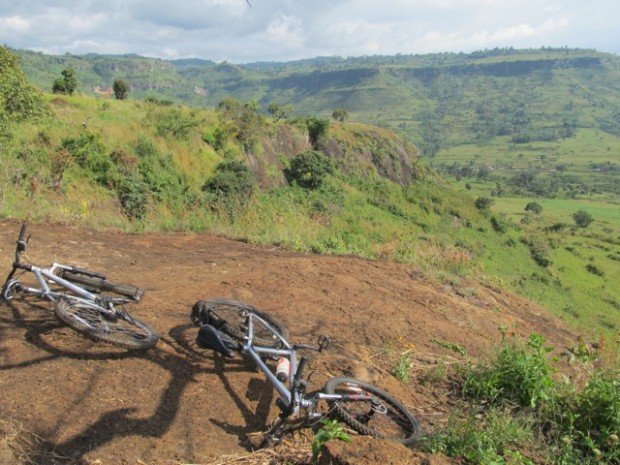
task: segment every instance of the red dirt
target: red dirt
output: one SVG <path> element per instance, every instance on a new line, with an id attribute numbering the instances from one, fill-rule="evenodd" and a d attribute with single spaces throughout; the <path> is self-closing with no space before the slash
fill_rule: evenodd
<path id="1" fill-rule="evenodd" d="M 500 325 L 524 336 L 534 331 L 544 334 L 556 347 L 566 345 L 575 337 L 560 323 L 536 305 L 496 289 L 479 287 L 475 297 L 459 297 L 454 286 L 439 287 L 416 280 L 407 266 L 381 261 L 374 262 L 356 258 L 297 254 L 206 235 L 128 235 L 111 232 L 99 232 L 62 226 L 32 226 L 28 255 L 31 262 L 46 265 L 55 260 L 105 272 L 111 280 L 139 285 L 147 290 L 144 300 L 130 308 L 131 314 L 151 324 L 162 335 L 157 347 L 143 353 L 130 352 L 90 341 L 56 321 L 46 302 L 16 302 L 0 305 L 0 420 L 14 422 L 41 438 L 47 450 L 61 456 L 104 465 L 124 463 L 207 462 L 223 454 L 247 453 L 252 433 L 263 431 L 276 414 L 273 391 L 262 376 L 240 358 L 229 362 L 194 348 L 196 329 L 189 322 L 189 309 L 196 300 L 222 296 L 242 300 L 266 310 L 288 325 L 293 341 L 314 341 L 319 334 L 329 334 L 339 341 L 329 352 L 311 357 L 310 369 L 318 370 L 311 387 L 319 387 L 331 375 L 350 375 L 368 379 L 398 397 L 428 427 L 439 413 L 450 411 L 449 401 L 436 398 L 431 388 L 420 387 L 414 378 L 407 386 L 389 374 L 391 363 L 401 351 L 411 349 L 414 374 L 426 371 L 441 358 L 460 357 L 431 340 L 461 344 L 471 355 L 485 355 L 499 338 Z M 0 222 L 0 270 L 9 270 L 19 224 Z M 49 458 L 39 463 L 58 463 Z"/>

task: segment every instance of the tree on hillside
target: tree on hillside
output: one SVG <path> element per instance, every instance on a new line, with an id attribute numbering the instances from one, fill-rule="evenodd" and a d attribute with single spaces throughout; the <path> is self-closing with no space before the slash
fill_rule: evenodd
<path id="1" fill-rule="evenodd" d="M 282 105 L 278 103 L 274 102 L 268 106 L 267 112 L 272 116 L 274 122 L 277 122 L 288 117 L 292 111 L 292 105 Z"/>
<path id="2" fill-rule="evenodd" d="M 477 209 L 483 212 L 487 213 L 492 205 L 493 205 L 494 201 L 493 199 L 486 197 L 478 197 L 475 202 L 475 205 Z"/>
<path id="3" fill-rule="evenodd" d="M 62 77 L 56 79 L 53 84 L 53 93 L 62 94 L 73 95 L 73 94 L 77 87 L 77 81 L 76 77 L 75 72 L 72 68 L 65 68 L 61 73 Z"/>
<path id="4" fill-rule="evenodd" d="M 234 136 L 236 140 L 240 143 L 246 153 L 253 151 L 260 137 L 264 133 L 265 127 L 264 117 L 258 113 L 259 107 L 255 101 L 250 101 L 242 103 L 233 98 L 228 97 L 221 100 L 218 105 L 217 109 L 219 113 L 221 122 L 221 127 L 226 128 L 227 136 Z"/>
<path id="5" fill-rule="evenodd" d="M 591 224 L 593 220 L 593 217 L 587 212 L 583 210 L 579 210 L 572 215 L 573 219 L 574 220 L 576 225 L 580 227 L 585 228 Z"/>
<path id="6" fill-rule="evenodd" d="M 333 110 L 332 117 L 333 119 L 340 122 L 344 122 L 348 117 L 348 113 L 346 109 L 340 108 Z"/>
<path id="7" fill-rule="evenodd" d="M 306 120 L 310 141 L 314 149 L 317 150 L 326 137 L 328 132 L 330 123 L 328 119 L 325 119 L 313 117 L 308 117 Z"/>
<path id="8" fill-rule="evenodd" d="M 5 47 L 0 46 L 0 139 L 9 135 L 9 125 L 14 122 L 18 122 L 37 117 L 45 113 L 46 109 L 41 93 L 38 89 L 27 82 L 19 66 L 19 59 Z"/>
<path id="9" fill-rule="evenodd" d="M 124 81 L 120 79 L 115 79 L 113 83 L 113 91 L 116 99 L 121 100 L 123 100 L 127 98 L 127 93 L 128 95 L 129 88 L 128 84 Z"/>
<path id="10" fill-rule="evenodd" d="M 536 214 L 540 214 L 543 210 L 543 208 L 539 203 L 535 202 L 529 202 L 524 209 L 527 212 L 531 212 Z"/>
<path id="11" fill-rule="evenodd" d="M 291 165 L 285 174 L 289 182 L 295 182 L 300 186 L 309 189 L 314 189 L 319 187 L 322 183 L 326 175 L 334 173 L 334 166 L 330 158 L 318 151 L 306 151 L 295 156 L 291 161 Z"/>

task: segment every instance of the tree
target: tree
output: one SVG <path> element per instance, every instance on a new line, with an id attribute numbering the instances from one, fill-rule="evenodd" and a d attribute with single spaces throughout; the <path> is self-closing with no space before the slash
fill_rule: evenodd
<path id="1" fill-rule="evenodd" d="M 54 81 L 52 89 L 54 93 L 58 93 L 62 94 L 73 95 L 73 94 L 77 87 L 77 80 L 75 75 L 75 71 L 71 68 L 65 68 L 61 73 L 62 77 L 58 78 Z"/>
<path id="2" fill-rule="evenodd" d="M 128 95 L 129 88 L 128 84 L 124 81 L 120 79 L 115 79 L 113 83 L 113 88 L 114 94 L 116 99 L 121 100 L 123 100 L 127 98 L 127 93 Z"/>
<path id="3" fill-rule="evenodd" d="M 592 216 L 587 212 L 583 210 L 579 210 L 572 215 L 573 220 L 574 220 L 576 225 L 580 227 L 585 228 L 591 224 L 593 220 Z"/>
<path id="4" fill-rule="evenodd" d="M 268 107 L 267 111 L 272 117 L 274 122 L 277 122 L 288 117 L 292 111 L 292 105 L 282 105 L 273 101 Z"/>
<path id="5" fill-rule="evenodd" d="M 322 183 L 325 176 L 334 172 L 334 167 L 330 158 L 320 152 L 314 151 L 306 151 L 295 156 L 291 161 L 291 166 L 287 173 L 288 182 L 295 182 L 302 187 L 310 189 L 318 188 Z"/>
<path id="6" fill-rule="evenodd" d="M 477 209 L 482 211 L 484 212 L 488 212 L 489 208 L 493 205 L 494 201 L 493 199 L 486 197 L 478 197 L 475 202 L 475 205 Z"/>
<path id="7" fill-rule="evenodd" d="M 19 59 L 5 47 L 0 46 L 0 138 L 5 137 L 9 135 L 9 124 L 34 118 L 43 115 L 47 110 L 42 98 L 41 92 L 38 89 L 27 82 L 19 66 Z"/>
<path id="8" fill-rule="evenodd" d="M 524 209 L 527 212 L 531 212 L 536 214 L 540 214 L 543 210 L 543 208 L 539 203 L 535 202 L 529 202 Z"/>
<path id="9" fill-rule="evenodd" d="M 309 137 L 314 149 L 318 150 L 321 143 L 326 137 L 328 132 L 330 123 L 328 119 L 317 118 L 313 117 L 308 117 L 306 123 L 308 129 Z"/>
<path id="10" fill-rule="evenodd" d="M 346 109 L 340 108 L 333 110 L 332 117 L 333 119 L 340 122 L 344 122 L 348 117 L 348 113 Z"/>

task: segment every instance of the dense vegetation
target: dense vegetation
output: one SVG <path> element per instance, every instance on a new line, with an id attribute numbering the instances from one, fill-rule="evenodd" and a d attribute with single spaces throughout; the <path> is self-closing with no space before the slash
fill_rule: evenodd
<path id="1" fill-rule="evenodd" d="M 518 465 L 539 463 L 563 465 L 618 463 L 620 459 L 620 373 L 615 369 L 607 367 L 601 358 L 601 353 L 582 343 L 571 349 L 569 361 L 572 366 L 572 378 L 562 374 L 550 356 L 554 349 L 545 345 L 543 338 L 533 333 L 525 343 L 505 336 L 494 356 L 488 362 L 476 365 L 471 362 L 463 362 L 449 375 L 454 386 L 459 388 L 463 411 L 452 415 L 446 426 L 437 429 L 426 437 L 425 446 L 430 452 L 442 452 L 453 457 L 458 457 L 466 464 L 513 464 Z"/>

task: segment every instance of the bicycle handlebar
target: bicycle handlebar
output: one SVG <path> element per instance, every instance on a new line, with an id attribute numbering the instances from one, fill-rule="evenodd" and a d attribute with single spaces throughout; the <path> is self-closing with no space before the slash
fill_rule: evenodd
<path id="1" fill-rule="evenodd" d="M 28 224 L 26 223 L 22 223 L 18 239 L 18 242 L 23 242 L 26 231 Z"/>

